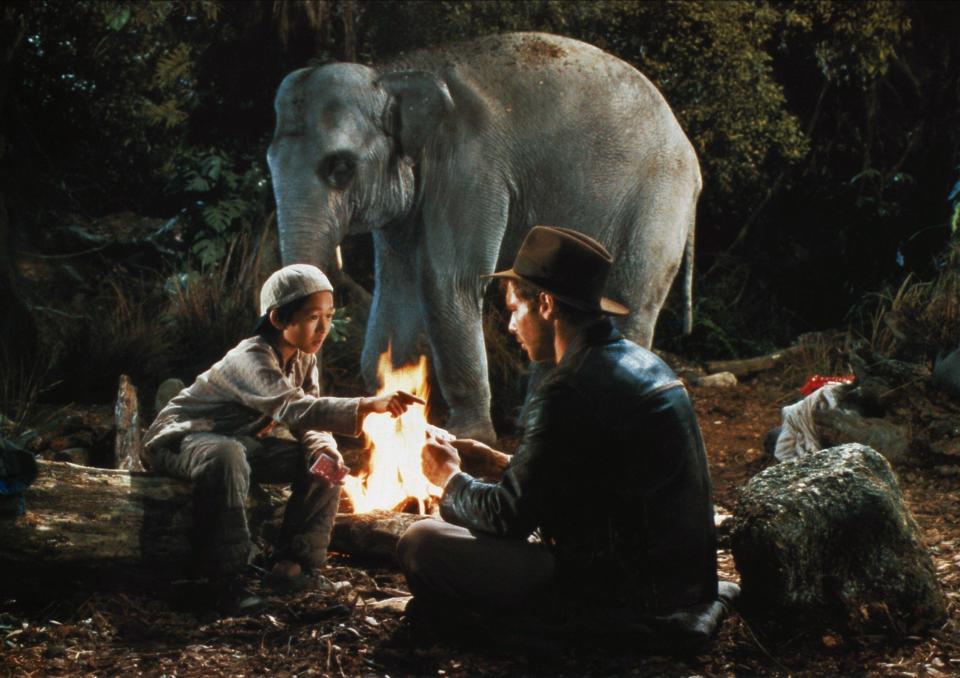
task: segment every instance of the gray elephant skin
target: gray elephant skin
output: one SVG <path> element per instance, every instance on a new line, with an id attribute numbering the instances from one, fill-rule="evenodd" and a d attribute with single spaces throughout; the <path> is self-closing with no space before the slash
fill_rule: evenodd
<path id="1" fill-rule="evenodd" d="M 395 366 L 411 362 L 422 352 L 425 334 L 435 378 L 451 411 L 446 426 L 456 434 L 490 441 L 495 437 L 490 417 L 491 399 L 481 321 L 484 275 L 510 263 L 529 228 L 538 223 L 572 228 L 599 238 L 615 256 L 606 293 L 633 310 L 620 324 L 627 337 L 649 348 L 656 320 L 686 251 L 686 302 L 689 315 L 695 209 L 702 183 L 696 153 L 660 92 L 634 67 L 586 43 L 547 34 L 520 33 L 499 35 L 403 55 L 377 68 L 343 62 L 298 70 L 285 77 L 276 94 L 276 129 L 267 157 L 274 184 L 282 263 L 309 262 L 329 271 L 337 245 L 349 234 L 373 232 L 376 281 L 362 355 L 365 380 L 375 386 L 377 358 L 391 346 Z"/>

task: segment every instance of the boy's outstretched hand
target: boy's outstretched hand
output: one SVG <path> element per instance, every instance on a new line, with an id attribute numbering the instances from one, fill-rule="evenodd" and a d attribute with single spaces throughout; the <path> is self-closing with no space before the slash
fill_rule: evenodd
<path id="1" fill-rule="evenodd" d="M 418 404 L 425 405 L 426 401 L 412 394 L 398 389 L 397 391 L 380 396 L 364 398 L 361 399 L 359 409 L 361 415 L 373 413 L 388 413 L 394 417 L 398 417 L 404 413 L 408 409 L 411 404 Z"/>

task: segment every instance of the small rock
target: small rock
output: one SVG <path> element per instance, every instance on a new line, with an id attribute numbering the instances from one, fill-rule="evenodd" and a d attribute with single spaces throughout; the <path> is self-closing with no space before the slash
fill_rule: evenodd
<path id="1" fill-rule="evenodd" d="M 877 451 L 893 464 L 899 464 L 910 460 L 910 435 L 906 427 L 899 426 L 885 419 L 861 416 L 857 413 L 838 408 L 814 411 L 814 418 L 822 447 L 827 448 L 848 443 L 859 443 Z"/>
<path id="2" fill-rule="evenodd" d="M 828 648 L 835 648 L 840 644 L 840 640 L 834 635 L 827 634 L 822 637 L 821 641 L 824 646 Z"/>
<path id="3" fill-rule="evenodd" d="M 711 374 L 700 378 L 698 385 L 704 387 L 732 387 L 738 384 L 737 376 L 730 372 L 718 372 L 720 373 Z"/>
<path id="4" fill-rule="evenodd" d="M 55 658 L 64 656 L 66 653 L 66 648 L 63 644 L 57 643 L 49 643 L 44 651 L 44 656 L 47 658 Z"/>
<path id="5" fill-rule="evenodd" d="M 941 389 L 955 398 L 960 399 L 960 349 L 957 349 L 938 360 L 933 370 L 932 377 L 932 382 L 937 388 Z"/>
<path id="6" fill-rule="evenodd" d="M 159 413 L 173 397 L 177 395 L 185 386 L 184 382 L 179 379 L 174 378 L 170 378 L 161 383 L 157 390 L 154 403 L 154 412 Z"/>
<path id="7" fill-rule="evenodd" d="M 401 615 L 405 612 L 407 605 L 413 596 L 398 596 L 374 602 L 367 606 L 370 610 L 378 611 L 378 613 L 385 614 Z"/>

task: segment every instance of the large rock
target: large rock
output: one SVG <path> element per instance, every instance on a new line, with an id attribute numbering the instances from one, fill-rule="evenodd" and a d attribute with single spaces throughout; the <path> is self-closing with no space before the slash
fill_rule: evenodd
<path id="1" fill-rule="evenodd" d="M 941 622 L 945 615 L 945 600 L 935 575 L 932 559 L 923 544 L 918 527 L 903 500 L 890 464 L 870 447 L 854 443 L 839 446 L 770 467 L 750 480 L 741 492 L 733 517 L 730 541 L 735 562 L 742 579 L 741 605 L 745 613 L 754 617 L 815 626 L 845 624 L 852 629 L 865 628 L 898 632 L 916 632 Z"/>
<path id="2" fill-rule="evenodd" d="M 858 443 L 867 446 L 883 455 L 892 464 L 903 464 L 913 460 L 910 450 L 911 437 L 907 427 L 882 418 L 866 417 L 844 409 L 835 408 L 815 411 L 813 415 L 821 445 L 825 448 L 851 443 Z"/>
<path id="3" fill-rule="evenodd" d="M 933 371 L 932 380 L 934 385 L 938 388 L 948 393 L 955 398 L 960 399 L 960 347 L 940 359 L 938 359 Z"/>

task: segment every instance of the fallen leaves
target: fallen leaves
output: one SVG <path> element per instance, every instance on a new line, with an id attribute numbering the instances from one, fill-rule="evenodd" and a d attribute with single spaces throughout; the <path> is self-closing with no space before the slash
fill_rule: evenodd
<path id="1" fill-rule="evenodd" d="M 167 675 L 185 678 L 218 675 L 245 676 L 278 675 L 316 676 L 429 675 L 456 678 L 479 675 L 786 675 L 952 676 L 960 674 L 960 494 L 955 476 L 917 469 L 899 475 L 904 496 L 922 529 L 948 602 L 949 618 L 942 628 L 926 637 L 849 636 L 835 629 L 773 641 L 752 630 L 736 614 L 724 625 L 710 650 L 692 658 L 642 655 L 627 648 L 621 653 L 587 647 L 563 647 L 556 656 L 531 660 L 526 653 L 504 650 L 478 638 L 467 647 L 414 631 L 402 618 L 409 596 L 402 575 L 340 557 L 322 572 L 333 583 L 328 589 L 270 598 L 268 613 L 257 617 L 212 620 L 172 609 L 164 589 L 100 593 L 81 589 L 56 602 L 0 598 L 0 652 L 4 657 L 3 671 L 16 675 Z M 711 463 L 716 503 L 733 511 L 738 487 L 769 463 L 761 441 L 768 430 L 779 423 L 781 406 L 796 397 L 794 385 L 783 386 L 771 372 L 724 391 L 691 388 Z M 720 577 L 733 581 L 740 580 L 730 550 L 718 551 Z"/>

